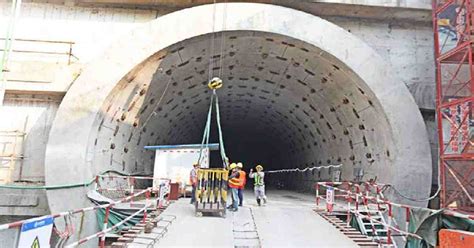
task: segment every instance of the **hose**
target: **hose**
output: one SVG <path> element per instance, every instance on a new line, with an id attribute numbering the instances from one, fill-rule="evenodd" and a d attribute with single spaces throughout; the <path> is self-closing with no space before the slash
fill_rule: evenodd
<path id="1" fill-rule="evenodd" d="M 0 185 L 0 190 L 1 188 L 10 189 L 16 189 L 37 190 L 48 190 L 63 189 L 81 187 L 85 187 L 89 186 L 95 182 L 95 176 L 94 178 L 87 182 L 71 184 L 51 185 L 34 186 L 18 185 Z M 118 174 L 124 176 L 140 176 L 143 174 L 127 174 L 113 170 L 108 170 L 99 174 L 99 175 L 103 175 L 109 173 L 113 173 Z M 143 176 L 147 176 L 149 175 L 145 175 Z"/>
<path id="2" fill-rule="evenodd" d="M 88 182 L 82 183 L 71 184 L 53 185 L 35 186 L 15 185 L 0 185 L 0 188 L 13 189 L 19 189 L 38 190 L 47 190 L 62 189 L 80 187 L 86 187 L 92 184 L 95 180 L 95 178 Z"/>

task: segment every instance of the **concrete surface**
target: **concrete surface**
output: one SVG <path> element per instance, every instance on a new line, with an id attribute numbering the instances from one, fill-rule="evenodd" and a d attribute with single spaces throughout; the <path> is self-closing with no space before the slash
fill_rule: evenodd
<path id="1" fill-rule="evenodd" d="M 412 0 L 408 1 L 386 0 L 320 0 L 316 1 L 312 0 L 301 0 L 297 1 L 279 0 L 243 0 L 242 2 L 248 2 L 272 4 L 292 8 L 319 16 L 340 16 L 342 15 L 361 18 L 380 19 L 421 21 L 430 22 L 430 16 L 431 2 L 428 0 Z M 134 8 L 153 9 L 160 13 L 168 13 L 205 4 L 212 4 L 213 0 L 182 0 L 178 1 L 168 0 L 157 0 L 153 1 L 143 0 L 72 0 L 68 1 L 56 0 L 35 0 L 35 2 L 55 4 L 58 6 L 65 5 L 69 7 L 80 7 L 78 6 L 97 7 Z M 377 9 L 381 11 L 373 11 Z"/>
<path id="2" fill-rule="evenodd" d="M 342 178 L 353 179 L 353 167 L 364 168 L 365 180 L 377 177 L 379 182 L 393 184 L 404 193 L 417 197 L 428 196 L 431 183 L 431 163 L 430 148 L 424 124 L 417 106 L 407 88 L 392 72 L 390 66 L 370 47 L 348 32 L 320 18 L 301 12 L 272 5 L 229 3 L 227 9 L 226 34 L 227 43 L 224 49 L 225 66 L 232 67 L 224 70 L 227 86 L 223 91 L 221 112 L 228 117 L 223 129 L 234 130 L 234 147 L 239 146 L 239 137 L 245 134 L 258 140 L 267 140 L 269 147 L 279 144 L 276 148 L 261 153 L 270 159 L 274 151 L 281 159 L 269 164 L 273 168 L 344 163 Z M 209 94 L 206 87 L 209 54 L 206 41 L 213 29 L 212 20 L 201 17 L 212 15 L 213 6 L 201 6 L 173 13 L 143 25 L 113 44 L 103 56 L 85 69 L 65 96 L 53 125 L 46 153 L 46 184 L 82 182 L 107 169 L 113 169 L 129 173 L 134 172 L 151 171 L 153 154 L 140 149 L 145 145 L 199 142 Z M 57 190 L 47 195 L 52 211 L 84 205 L 83 199 L 77 198 L 67 202 L 61 200 L 72 192 Z M 311 187 L 312 181 L 328 179 L 330 173 L 324 170 L 320 175 L 312 174 L 289 175 L 301 187 Z M 266 136 L 256 136 L 251 130 L 265 131 Z M 219 14 L 215 23 L 223 23 Z M 223 5 L 218 5 L 217 9 L 221 14 Z M 219 31 L 223 28 L 218 24 L 214 30 Z"/>
<path id="3" fill-rule="evenodd" d="M 180 1 L 160 0 L 156 0 L 152 2 L 145 0 L 73 0 L 69 1 L 65 1 L 68 5 L 83 5 L 92 6 L 96 5 L 101 6 L 105 5 L 110 6 L 132 6 L 165 7 L 172 9 L 175 8 L 185 8 L 203 4 L 208 4 L 214 2 L 211 0 L 184 0 Z M 310 0 L 300 0 L 300 2 L 307 3 L 328 3 L 352 5 L 384 6 L 391 7 L 417 8 L 426 9 L 431 9 L 431 2 L 428 0 L 418 0 L 404 1 L 388 0 L 384 1 L 374 0 L 316 0 L 318 1 Z M 244 2 L 250 2 L 279 4 L 283 4 L 287 1 L 271 0 L 253 0 Z M 35 0 L 38 2 L 46 2 L 63 4 L 64 1 L 58 0 Z M 296 4 L 290 2 L 289 4 Z"/>
<path id="4" fill-rule="evenodd" d="M 343 235 L 329 223 L 313 212 L 314 204 L 314 197 L 289 191 L 271 191 L 267 194 L 269 202 L 266 206 L 258 207 L 254 199 L 253 192 L 245 191 L 244 205 L 237 213 L 229 212 L 226 218 L 209 216 L 195 217 L 193 206 L 189 204 L 189 199 L 181 199 L 170 206 L 163 214 L 176 214 L 177 218 L 172 224 L 167 234 L 156 247 L 233 247 L 238 244 L 243 245 L 241 240 L 236 240 L 232 230 L 253 230 L 254 223 L 262 247 L 358 247 L 354 242 Z M 248 247 L 254 247 L 251 243 L 247 243 Z M 251 212 L 254 214 L 252 219 Z"/>
<path id="5" fill-rule="evenodd" d="M 15 36 L 20 39 L 63 41 L 73 42 L 72 52 L 78 59 L 72 58 L 72 66 L 64 66 L 67 61 L 67 55 L 47 55 L 28 53 L 12 53 L 7 73 L 7 91 L 17 90 L 44 91 L 66 91 L 69 85 L 80 71 L 80 67 L 97 57 L 116 39 L 141 23 L 150 21 L 166 14 L 166 4 L 159 4 L 157 9 L 122 9 L 99 7 L 90 8 L 84 7 L 35 3 L 22 3 L 22 17 L 15 27 Z M 340 1 L 345 4 L 338 4 L 338 1 L 283 1 L 272 1 L 275 4 L 303 11 L 323 18 L 343 28 L 364 41 L 378 52 L 393 68 L 403 82 L 407 84 L 417 103 L 422 108 L 434 108 L 434 83 L 433 50 L 430 1 L 414 1 L 404 2 L 396 1 L 397 7 L 392 7 L 391 1 Z M 69 44 L 15 41 L 15 50 L 51 51 L 60 53 L 69 52 Z M 9 3 L 0 3 L 0 32 L 6 33 L 8 18 L 10 8 Z M 169 5 L 178 7 L 173 11 L 181 9 L 185 5 L 199 5 L 206 1 L 189 3 L 166 1 Z M 411 18 L 408 12 L 422 11 L 419 15 L 424 21 Z M 429 9 L 423 10 L 410 5 L 426 4 Z M 376 20 L 370 15 L 379 15 Z M 0 39 L 0 48 L 4 42 Z"/>
<path id="6" fill-rule="evenodd" d="M 159 243 L 157 246 L 162 247 L 192 247 L 196 246 L 233 247 L 232 223 L 232 214 L 229 214 L 227 218 L 215 217 L 195 217 L 194 205 L 191 206 L 189 197 L 184 199 L 181 199 L 170 205 L 163 214 L 170 215 L 174 215 L 177 217 L 170 226 L 166 235 Z"/>

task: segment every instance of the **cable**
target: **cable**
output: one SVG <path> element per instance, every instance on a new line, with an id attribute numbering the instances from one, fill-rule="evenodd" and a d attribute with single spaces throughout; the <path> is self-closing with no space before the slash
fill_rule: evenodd
<path id="1" fill-rule="evenodd" d="M 0 185 L 0 188 L 14 189 L 18 189 L 41 190 L 45 190 L 62 189 L 80 187 L 86 187 L 91 185 L 95 180 L 95 178 L 88 182 L 71 184 L 54 185 L 48 186 L 47 185 L 43 186 L 34 186 L 14 185 Z"/>
<path id="2" fill-rule="evenodd" d="M 437 191 L 434 195 L 424 199 L 415 199 L 407 196 L 403 194 L 392 185 L 388 184 L 384 186 L 385 188 L 385 189 L 381 188 L 383 189 L 382 191 L 386 189 L 386 188 L 391 188 L 396 194 L 405 199 L 416 202 L 424 202 L 429 201 L 437 197 L 437 196 L 441 190 L 441 188 L 439 185 Z"/>
<path id="3" fill-rule="evenodd" d="M 71 184 L 50 185 L 35 186 L 15 185 L 0 185 L 0 188 L 13 189 L 17 189 L 38 190 L 47 190 L 62 189 L 80 187 L 85 187 L 89 186 L 95 182 L 95 177 L 88 182 Z M 107 173 L 114 173 L 119 174 L 123 176 L 139 176 L 135 174 L 127 174 L 113 170 L 108 170 L 99 174 L 99 175 L 103 175 Z"/>
<path id="4" fill-rule="evenodd" d="M 220 116 L 219 104 L 218 97 L 215 90 L 214 89 L 214 93 L 216 98 L 216 114 L 218 129 L 219 137 L 220 149 L 221 153 L 221 157 L 223 161 L 223 167 L 226 168 L 227 168 L 228 164 L 228 161 L 227 156 L 225 151 L 224 142 L 221 125 Z"/>
<path id="5" fill-rule="evenodd" d="M 223 12 L 223 16 L 221 36 L 221 42 L 219 68 L 219 74 L 218 72 L 219 78 L 222 78 L 223 70 L 224 51 L 225 45 L 225 32 L 226 28 L 227 10 L 227 0 L 225 0 L 224 3 L 223 8 L 224 8 Z"/>
<path id="6" fill-rule="evenodd" d="M 210 81 L 213 77 L 214 54 L 215 42 L 215 28 L 216 10 L 216 0 L 214 0 L 213 5 L 213 9 L 212 28 L 212 36 L 210 45 L 209 60 L 209 64 L 208 81 Z"/>
<path id="7" fill-rule="evenodd" d="M 265 173 L 275 173 L 292 172 L 302 172 L 316 170 L 334 168 L 338 168 L 342 166 L 342 164 L 338 164 L 338 165 L 319 166 L 311 167 L 307 167 L 303 169 L 296 168 L 292 169 L 285 169 L 269 171 L 265 171 Z"/>
<path id="8" fill-rule="evenodd" d="M 202 140 L 201 145 L 198 161 L 198 165 L 199 164 L 201 163 L 202 153 L 204 146 L 204 144 L 208 145 L 209 144 L 210 128 L 210 124 L 211 120 L 213 103 L 214 99 L 214 93 L 211 97 L 210 104 L 208 112 L 207 119 L 205 126 L 205 130 L 204 131 Z"/>
<path id="9" fill-rule="evenodd" d="M 437 191 L 431 196 L 427 198 L 423 199 L 417 199 L 409 197 L 401 193 L 395 186 L 388 184 L 383 187 L 382 186 L 382 191 L 386 190 L 387 188 L 391 188 L 396 194 L 405 199 L 415 202 L 424 202 L 429 201 L 437 197 L 441 191 L 441 180 L 440 175 L 441 177 L 441 171 L 440 167 L 443 166 L 438 163 L 438 171 L 437 169 L 438 174 L 437 176 L 438 186 Z M 435 120 L 437 117 L 438 116 L 435 116 Z M 438 153 L 440 152 L 438 148 Z"/>
<path id="10" fill-rule="evenodd" d="M 147 118 L 140 129 L 140 132 L 143 129 L 151 118 L 152 116 L 156 115 L 156 111 L 160 105 L 167 91 L 172 80 L 172 77 L 170 77 L 162 94 L 157 104 L 154 109 Z"/>

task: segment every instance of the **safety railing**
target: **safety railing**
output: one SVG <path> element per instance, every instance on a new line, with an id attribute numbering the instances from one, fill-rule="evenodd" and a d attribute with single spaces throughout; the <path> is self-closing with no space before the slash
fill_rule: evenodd
<path id="1" fill-rule="evenodd" d="M 412 217 L 410 213 L 414 208 L 427 210 L 434 213 L 440 210 L 416 207 L 404 204 L 396 203 L 388 200 L 383 196 L 382 192 L 385 185 L 369 182 L 358 184 L 350 182 L 319 182 L 315 185 L 316 191 L 316 205 L 320 206 L 322 200 L 326 201 L 326 211 L 333 211 L 334 204 L 340 206 L 347 215 L 347 225 L 350 225 L 351 216 L 354 215 L 369 220 L 374 223 L 382 225 L 387 228 L 387 244 L 394 244 L 393 236 L 402 236 L 406 241 L 406 237 L 412 237 L 418 239 L 422 239 L 420 236 L 409 231 L 409 224 Z M 375 205 L 377 209 L 387 214 L 388 218 L 387 223 L 383 222 L 372 217 L 368 211 L 366 215 L 360 213 L 361 206 L 368 208 L 369 204 Z M 469 215 L 449 210 L 442 210 L 444 214 L 467 219 L 474 220 L 474 215 Z M 395 212 L 400 212 L 405 214 L 398 219 L 405 219 L 405 230 L 401 229 L 396 222 Z M 326 191 L 326 195 L 321 194 L 322 189 Z M 396 207 L 402 211 L 394 211 Z M 399 235 L 394 235 L 395 232 Z"/>
<path id="2" fill-rule="evenodd" d="M 158 207 L 161 208 L 169 203 L 170 197 L 170 186 L 171 180 L 166 178 L 158 178 L 147 176 L 129 176 L 110 174 L 102 174 L 96 176 L 94 186 L 95 190 L 102 194 L 106 195 L 113 198 L 122 197 L 128 195 L 132 195 L 138 190 L 142 190 L 138 187 L 145 185 L 149 185 L 151 180 L 153 185 L 151 188 L 151 193 L 157 194 L 158 202 Z M 129 203 L 132 204 L 133 202 L 133 197 Z"/>
<path id="3" fill-rule="evenodd" d="M 61 217 L 71 216 L 71 215 L 93 211 L 101 209 L 105 209 L 105 216 L 104 221 L 102 226 L 102 230 L 85 238 L 81 239 L 66 246 L 67 247 L 75 247 L 86 242 L 91 240 L 95 238 L 100 238 L 100 242 L 99 245 L 101 248 L 105 247 L 105 238 L 106 234 L 120 227 L 130 220 L 138 215 L 143 212 L 143 215 L 141 221 L 143 224 L 147 219 L 147 213 L 151 205 L 150 198 L 152 187 L 142 190 L 131 195 L 114 202 L 103 204 L 67 211 L 61 212 L 56 214 L 48 215 L 37 218 L 33 218 L 15 222 L 0 225 L 0 231 L 8 229 L 21 228 L 24 224 L 37 219 L 41 219 L 50 217 L 54 219 Z M 137 211 L 118 223 L 112 226 L 108 227 L 109 217 L 110 212 L 112 208 L 118 204 L 127 202 L 142 195 L 145 195 L 146 200 L 143 208 Z M 65 222 L 68 237 L 72 235 L 71 228 L 72 223 Z"/>
<path id="4" fill-rule="evenodd" d="M 68 65 L 72 63 L 74 58 L 75 62 L 80 59 L 73 54 L 73 47 L 76 42 L 66 41 L 49 40 L 27 39 L 15 39 L 15 48 L 10 51 L 12 52 L 22 54 L 31 54 L 51 56 L 56 56 L 67 57 L 67 61 Z M 6 38 L 0 38 L 0 43 L 6 42 Z M 1 52 L 5 49 L 0 49 Z"/>
<path id="5" fill-rule="evenodd" d="M 383 185 L 369 182 L 358 184 L 350 182 L 320 182 L 316 184 L 316 203 L 319 207 L 321 199 L 325 201 L 327 205 L 326 209 L 330 211 L 334 210 L 332 205 L 338 205 L 345 209 L 347 217 L 347 226 L 350 226 L 351 217 L 354 216 L 368 220 L 371 224 L 373 238 L 376 236 L 375 223 L 386 228 L 386 244 L 390 245 L 394 244 L 393 233 L 397 233 L 397 236 L 402 236 L 405 241 L 408 236 L 421 239 L 419 235 L 409 232 L 408 227 L 409 227 L 410 215 L 409 209 L 411 206 L 396 204 L 384 199 L 382 192 Z M 402 230 L 396 223 L 393 208 L 395 206 L 399 206 L 405 208 L 406 230 Z M 388 221 L 386 223 L 376 216 L 373 216 L 369 209 L 375 209 L 388 215 Z M 328 194 L 325 198 L 320 192 L 323 188 L 327 191 L 332 191 L 334 195 Z M 365 212 L 367 214 L 362 214 L 361 212 Z M 333 196 L 334 200 L 328 198 L 332 198 Z M 337 200 L 342 198 L 342 200 Z"/>

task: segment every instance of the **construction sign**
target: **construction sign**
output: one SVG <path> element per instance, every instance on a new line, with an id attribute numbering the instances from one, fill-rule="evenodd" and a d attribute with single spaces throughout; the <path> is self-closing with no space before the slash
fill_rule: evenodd
<path id="1" fill-rule="evenodd" d="M 334 201 L 334 193 L 335 195 L 334 188 L 329 186 L 328 185 L 326 192 L 326 205 L 328 213 L 333 211 Z"/>
<path id="2" fill-rule="evenodd" d="M 54 219 L 49 216 L 47 217 L 42 217 L 33 219 L 24 223 L 23 223 L 17 248 L 50 248 L 50 240 Z"/>

